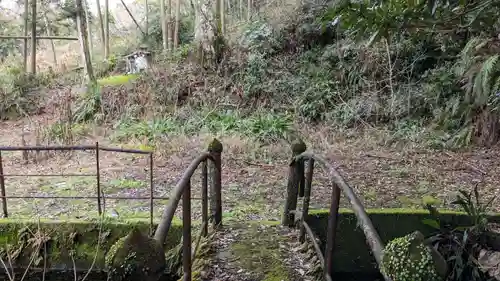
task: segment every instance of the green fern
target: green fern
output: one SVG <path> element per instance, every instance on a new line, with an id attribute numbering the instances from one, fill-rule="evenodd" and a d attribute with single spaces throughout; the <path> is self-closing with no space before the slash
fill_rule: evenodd
<path id="1" fill-rule="evenodd" d="M 495 81 L 497 77 L 493 77 L 497 69 L 496 68 L 498 60 L 500 56 L 498 55 L 494 55 L 490 57 L 485 61 L 481 70 L 482 82 L 482 89 L 483 93 L 491 94 L 491 89 L 493 88 L 492 86 Z"/>
<path id="2" fill-rule="evenodd" d="M 478 59 L 476 55 L 478 50 L 484 47 L 489 41 L 489 40 L 479 37 L 475 37 L 470 40 L 467 43 L 460 53 L 459 55 L 460 59 L 455 66 L 455 74 L 458 76 L 464 76 L 471 68 L 475 64 Z"/>

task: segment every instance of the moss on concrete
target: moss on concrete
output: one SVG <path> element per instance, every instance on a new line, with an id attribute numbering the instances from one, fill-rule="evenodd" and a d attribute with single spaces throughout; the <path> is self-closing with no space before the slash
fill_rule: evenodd
<path id="1" fill-rule="evenodd" d="M 340 209 L 339 212 L 333 268 L 338 272 L 365 273 L 370 274 L 378 272 L 376 263 L 370 252 L 369 248 L 366 242 L 364 234 L 357 224 L 357 220 L 353 212 L 347 209 Z M 409 209 L 399 208 L 401 209 L 368 209 L 367 212 L 382 240 L 386 244 L 395 238 L 405 236 L 417 230 L 425 236 L 435 233 L 435 229 L 423 223 L 422 220 L 431 218 L 427 210 Z M 328 210 L 311 210 L 308 222 L 312 229 L 323 244 L 321 249 L 324 249 L 324 243 L 326 239 L 328 220 Z M 447 210 L 440 210 L 440 219 L 441 223 L 455 226 L 464 226 L 471 225 L 470 219 L 465 213 Z M 495 222 L 500 222 L 500 216 L 492 216 L 491 220 Z"/>
<path id="2" fill-rule="evenodd" d="M 119 240 L 115 243 L 113 248 L 107 256 L 108 270 L 109 274 L 108 279 L 113 281 L 128 280 L 133 280 L 154 281 L 159 279 L 165 268 L 165 254 L 162 245 L 152 238 L 145 234 L 135 226 L 123 240 Z"/>
<path id="3" fill-rule="evenodd" d="M 121 221 L 110 220 L 98 221 L 56 221 L 44 220 L 38 221 L 28 220 L 0 219 L 0 255 L 6 259 L 9 255 L 15 267 L 27 267 L 33 254 L 35 257 L 32 267 L 44 267 L 44 256 L 46 262 L 45 267 L 59 269 L 73 268 L 73 260 L 77 269 L 88 269 L 97 253 L 94 269 L 105 269 L 105 256 L 115 242 L 129 233 L 132 228 L 136 227 L 145 233 L 149 232 L 150 226 L 147 220 Z M 180 241 L 182 233 L 181 225 L 176 221 L 174 221 L 166 242 L 167 249 L 171 247 Z M 98 243 L 99 232 L 101 238 L 98 250 Z"/>
<path id="4" fill-rule="evenodd" d="M 234 242 L 231 246 L 231 255 L 238 258 L 237 264 L 243 269 L 255 276 L 256 280 L 269 281 L 273 281 L 290 280 L 289 272 L 284 262 L 284 258 L 279 248 L 280 241 L 284 241 L 285 238 L 274 230 L 273 227 L 264 227 L 259 223 L 254 223 L 247 226 L 242 226 L 245 228 L 238 237 L 238 241 Z"/>

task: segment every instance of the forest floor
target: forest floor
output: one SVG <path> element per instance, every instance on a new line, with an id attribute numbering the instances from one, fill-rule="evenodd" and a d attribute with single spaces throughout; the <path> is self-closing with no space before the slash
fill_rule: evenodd
<path id="1" fill-rule="evenodd" d="M 460 152 L 432 150 L 415 144 L 403 146 L 386 145 L 383 141 L 383 132 L 350 132 L 337 133 L 326 127 L 310 127 L 299 130 L 310 149 L 327 159 L 343 174 L 367 208 L 388 208 L 392 207 L 419 208 L 424 197 L 430 198 L 440 207 L 451 208 L 459 189 L 470 190 L 479 183 L 481 196 L 486 200 L 498 193 L 500 188 L 500 169 L 498 162 L 500 151 L 496 148 L 474 148 Z M 281 142 L 265 145 L 244 137 L 233 135 L 224 135 L 219 137 L 224 146 L 223 159 L 223 207 L 225 216 L 255 220 L 279 220 L 286 192 L 287 165 L 291 153 L 287 142 Z M 17 174 L 5 178 L 7 196 L 97 196 L 96 176 L 61 177 L 57 176 L 25 176 L 36 174 L 96 174 L 96 155 L 92 152 L 57 153 L 45 159 L 34 161 L 31 155 L 29 163 L 22 163 L 22 152 L 2 152 L 4 174 Z M 154 156 L 154 197 L 168 197 L 183 171 L 198 154 L 206 149 L 213 135 L 169 135 L 156 149 Z M 105 196 L 129 196 L 150 197 L 148 160 L 145 156 L 111 152 L 100 152 L 100 183 Z M 18 217 L 32 217 L 36 215 L 47 218 L 82 217 L 91 217 L 97 214 L 97 199 L 8 199 L 9 216 Z M 50 112 L 33 118 L 16 121 L 7 121 L 0 123 L 0 146 L 21 146 L 23 131 L 27 145 L 35 145 L 36 129 L 51 124 Z M 108 199 L 104 202 L 106 210 L 115 209 L 121 218 L 149 216 L 149 200 Z M 114 143 L 109 136 L 111 129 L 92 127 L 72 142 L 76 145 L 98 143 L 102 146 L 140 148 L 145 146 L 137 143 Z M 324 208 L 328 206 L 331 194 L 331 186 L 324 169 L 315 168 L 311 204 L 311 208 Z M 200 178 L 193 180 L 193 198 L 200 199 Z M 167 200 L 155 200 L 154 212 L 158 217 Z M 198 216 L 200 201 L 194 200 L 193 208 Z M 349 207 L 343 197 L 341 206 Z M 500 205 L 493 204 L 498 212 Z"/>

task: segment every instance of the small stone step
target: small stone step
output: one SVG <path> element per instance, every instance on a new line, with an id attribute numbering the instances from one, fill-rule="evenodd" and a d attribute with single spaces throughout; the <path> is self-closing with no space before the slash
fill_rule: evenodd
<path id="1" fill-rule="evenodd" d="M 297 231 L 283 227 L 274 222 L 253 222 L 246 224 L 237 223 L 239 224 L 226 225 L 223 230 L 217 233 L 214 241 L 215 253 L 209 267 L 203 275 L 202 281 L 302 281 L 315 280 L 313 277 L 307 276 L 308 266 L 301 258 L 301 254 L 297 250 L 299 245 L 297 235 Z"/>

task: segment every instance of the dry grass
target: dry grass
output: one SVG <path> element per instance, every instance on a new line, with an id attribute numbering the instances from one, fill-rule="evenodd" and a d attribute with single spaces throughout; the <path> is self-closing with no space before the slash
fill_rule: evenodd
<path id="1" fill-rule="evenodd" d="M 483 185 L 481 190 L 486 200 L 499 191 L 500 171 L 496 164 L 499 152 L 495 149 L 476 149 L 460 152 L 444 152 L 420 148 L 416 145 L 399 148 L 389 147 L 382 144 L 383 134 L 378 137 L 374 132 L 366 132 L 346 137 L 346 132 L 333 132 L 326 126 L 301 131 L 311 149 L 329 159 L 343 174 L 367 207 L 381 208 L 398 207 L 414 208 L 420 205 L 424 197 L 434 198 L 441 207 L 451 208 L 450 203 L 459 189 L 469 189 L 479 182 Z M 237 136 L 222 136 L 220 141 L 224 144 L 223 163 L 223 198 L 225 217 L 279 220 L 285 194 L 287 167 L 290 151 L 287 143 L 281 142 L 265 146 L 252 140 Z M 168 196 L 184 170 L 195 157 L 205 150 L 213 135 L 200 135 L 193 136 L 172 136 L 158 147 L 155 156 L 154 180 L 155 196 Z M 101 153 L 101 183 L 106 196 L 149 196 L 147 160 L 142 157 L 116 153 Z M 39 195 L 78 196 L 96 194 L 95 177 L 62 178 L 58 177 L 6 177 L 7 195 Z M 95 154 L 81 152 L 70 155 L 56 156 L 38 163 L 22 164 L 20 153 L 4 153 L 5 174 L 95 173 Z M 30 216 L 36 213 L 50 217 L 87 217 L 96 215 L 96 200 L 70 200 L 52 199 L 31 201 L 13 199 L 8 201 L 10 213 L 15 216 Z M 331 187 L 322 168 L 317 168 L 314 180 L 311 204 L 314 209 L 328 207 Z M 130 202 L 123 200 L 106 200 L 106 209 L 116 208 L 121 216 L 148 216 L 148 200 Z M 19 135 L 24 123 L 6 123 L 0 126 L 0 144 L 5 145 L 19 145 Z M 110 142 L 108 135 L 97 133 L 74 140 L 79 144 L 91 144 L 99 141 L 102 145 L 121 146 Z M 193 198 L 200 199 L 200 177 L 198 173 L 193 180 Z M 154 214 L 159 215 L 165 201 L 156 201 Z M 194 200 L 195 217 L 199 214 L 199 200 Z M 123 146 L 137 148 L 144 144 L 135 142 Z M 343 207 L 348 207 L 345 201 Z"/>

